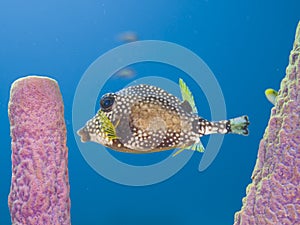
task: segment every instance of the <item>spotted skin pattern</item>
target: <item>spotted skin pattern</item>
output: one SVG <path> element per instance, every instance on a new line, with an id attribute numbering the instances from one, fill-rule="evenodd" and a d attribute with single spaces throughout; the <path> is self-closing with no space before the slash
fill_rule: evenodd
<path id="1" fill-rule="evenodd" d="M 143 84 L 135 86 L 131 86 L 114 93 L 105 94 L 101 99 L 100 104 L 101 108 L 94 118 L 87 122 L 86 126 L 78 131 L 82 141 L 91 141 L 96 142 L 115 150 L 123 152 L 138 153 L 144 153 L 155 152 L 177 148 L 186 148 L 198 143 L 203 135 L 218 133 L 223 134 L 231 133 L 248 134 L 247 126 L 249 124 L 247 116 L 237 118 L 238 132 L 231 130 L 231 123 L 236 119 L 212 122 L 200 117 L 194 113 L 190 104 L 186 101 L 182 101 L 175 96 L 158 87 Z M 109 138 L 106 132 L 103 131 L 103 123 L 99 117 L 100 114 L 106 116 L 115 130 L 114 138 Z"/>

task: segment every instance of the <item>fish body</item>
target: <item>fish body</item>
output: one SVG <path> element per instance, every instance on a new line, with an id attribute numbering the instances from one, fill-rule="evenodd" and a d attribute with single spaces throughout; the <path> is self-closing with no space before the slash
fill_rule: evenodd
<path id="1" fill-rule="evenodd" d="M 127 31 L 120 33 L 117 37 L 118 40 L 122 42 L 127 43 L 138 41 L 138 34 L 136 32 L 132 31 Z"/>
<path id="2" fill-rule="evenodd" d="M 269 88 L 265 90 L 265 95 L 268 100 L 274 105 L 275 105 L 278 94 L 278 92 L 273 89 Z"/>
<path id="3" fill-rule="evenodd" d="M 125 68 L 124 68 L 120 70 L 116 73 L 116 76 L 120 78 L 133 78 L 136 74 L 135 70 L 129 67 Z"/>
<path id="4" fill-rule="evenodd" d="M 205 135 L 217 133 L 223 134 L 232 133 L 247 135 L 248 131 L 247 127 L 249 123 L 247 115 L 233 119 L 215 122 L 211 122 L 197 115 L 197 111 L 192 94 L 184 82 L 180 78 L 179 85 L 181 90 L 183 101 L 175 96 L 158 87 L 144 84 L 128 87 L 117 92 L 105 94 L 100 101 L 100 109 L 96 115 L 90 120 L 78 132 L 83 142 L 90 141 L 96 142 L 115 150 L 122 152 L 139 153 L 147 153 L 168 150 L 176 148 L 197 150 L 202 152 L 204 149 L 199 138 Z"/>

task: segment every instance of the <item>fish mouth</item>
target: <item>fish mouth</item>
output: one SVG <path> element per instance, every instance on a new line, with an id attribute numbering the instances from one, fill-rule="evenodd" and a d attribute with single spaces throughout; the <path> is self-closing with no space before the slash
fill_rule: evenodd
<path id="1" fill-rule="evenodd" d="M 90 141 L 91 139 L 90 135 L 87 128 L 85 127 L 82 128 L 77 131 L 77 133 L 80 137 L 81 138 L 81 142 L 85 143 L 86 142 Z"/>

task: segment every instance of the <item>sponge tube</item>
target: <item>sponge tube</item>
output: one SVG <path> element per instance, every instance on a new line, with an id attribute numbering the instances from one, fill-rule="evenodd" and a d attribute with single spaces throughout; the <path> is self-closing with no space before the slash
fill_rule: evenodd
<path id="1" fill-rule="evenodd" d="M 24 78 L 19 79 L 12 84 L 10 96 L 8 113 L 10 122 L 10 129 L 12 141 L 12 171 L 11 186 L 8 201 L 11 217 L 12 224 L 27 224 L 38 225 L 42 224 L 49 225 L 57 224 L 64 225 L 70 224 L 70 206 L 68 168 L 68 150 L 66 146 L 66 128 L 64 120 L 64 107 L 61 94 L 58 85 L 56 81 L 46 77 L 29 76 Z"/>
<path id="2" fill-rule="evenodd" d="M 290 55 L 289 65 L 286 71 L 286 76 L 282 81 L 275 105 L 272 110 L 271 117 L 263 138 L 260 143 L 257 161 L 252 176 L 252 183 L 247 187 L 246 196 L 243 200 L 243 205 L 241 210 L 235 214 L 235 225 L 251 225 L 255 224 L 262 225 L 268 224 L 273 225 L 293 225 L 300 224 L 300 24 L 299 22 L 293 49 Z"/>

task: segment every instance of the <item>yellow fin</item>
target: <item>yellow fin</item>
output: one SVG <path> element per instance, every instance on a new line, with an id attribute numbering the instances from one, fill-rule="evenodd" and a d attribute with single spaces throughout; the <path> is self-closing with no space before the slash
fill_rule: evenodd
<path id="1" fill-rule="evenodd" d="M 192 111 L 193 113 L 197 113 L 197 109 L 195 105 L 194 98 L 190 90 L 183 80 L 180 78 L 179 80 L 179 84 L 181 92 L 182 98 L 183 101 L 187 101 L 190 105 L 192 107 Z"/>
<path id="2" fill-rule="evenodd" d="M 204 152 L 205 149 L 203 145 L 199 139 L 199 142 L 196 143 L 190 146 L 184 147 L 180 149 L 171 156 L 174 157 L 179 154 L 185 150 L 189 150 L 201 152 Z"/>
<path id="3" fill-rule="evenodd" d="M 116 139 L 120 138 L 116 136 L 116 129 L 115 129 L 118 124 L 118 122 L 115 127 L 110 120 L 108 118 L 103 111 L 100 110 L 98 113 L 99 117 L 100 117 L 101 127 L 101 132 L 103 132 L 110 141 Z"/>
<path id="4" fill-rule="evenodd" d="M 180 149 L 173 154 L 172 157 L 174 157 L 179 154 L 186 149 L 184 148 L 182 148 Z"/>

